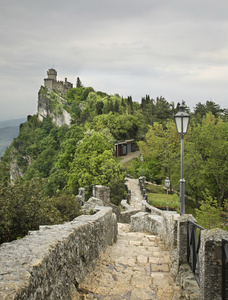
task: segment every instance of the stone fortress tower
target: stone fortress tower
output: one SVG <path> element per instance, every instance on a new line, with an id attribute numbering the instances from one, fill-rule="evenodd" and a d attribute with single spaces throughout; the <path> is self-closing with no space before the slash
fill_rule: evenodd
<path id="1" fill-rule="evenodd" d="M 67 78 L 65 78 L 65 82 L 61 81 L 57 81 L 57 71 L 54 69 L 52 68 L 47 71 L 48 78 L 45 78 L 44 81 L 44 87 L 48 88 L 52 90 L 54 90 L 59 93 L 63 96 L 72 88 L 73 88 L 73 84 L 67 81 Z"/>

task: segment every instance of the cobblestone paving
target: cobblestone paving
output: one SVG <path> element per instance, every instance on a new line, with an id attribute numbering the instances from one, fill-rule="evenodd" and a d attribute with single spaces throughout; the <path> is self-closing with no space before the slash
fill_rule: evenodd
<path id="1" fill-rule="evenodd" d="M 79 287 L 81 291 L 81 295 L 75 299 L 119 300 L 154 300 L 167 300 L 171 299 L 175 300 L 182 299 L 180 288 L 174 282 L 170 275 L 170 257 L 159 237 L 150 234 L 138 232 L 129 232 L 129 224 L 118 224 L 119 233 L 117 243 L 110 247 L 101 255 L 94 270 Z"/>

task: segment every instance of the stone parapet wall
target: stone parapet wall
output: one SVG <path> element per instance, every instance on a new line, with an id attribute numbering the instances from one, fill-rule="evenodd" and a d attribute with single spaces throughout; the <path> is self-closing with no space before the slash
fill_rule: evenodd
<path id="1" fill-rule="evenodd" d="M 98 185 L 94 185 L 93 188 L 93 196 L 97 198 L 102 200 L 105 206 L 109 204 L 110 204 L 110 188 L 105 186 Z"/>
<path id="2" fill-rule="evenodd" d="M 157 208 L 150 205 L 147 201 L 143 200 L 142 203 L 142 211 L 147 212 L 148 212 L 153 215 L 163 216 L 161 215 L 163 215 L 163 211 Z"/>
<path id="3" fill-rule="evenodd" d="M 105 250 L 107 246 L 112 245 L 117 240 L 117 226 L 116 215 L 112 213 L 112 209 L 107 207 L 101 207 L 97 213 L 91 216 L 83 215 L 65 224 L 49 226 L 40 226 L 40 230 L 32 232 L 21 240 L 17 240 L 10 243 L 5 243 L 0 246 L 0 299 L 4 300 L 43 299 L 54 300 L 58 299 L 67 300 L 71 299 L 72 295 L 77 292 L 78 283 L 92 270 L 101 251 Z"/>
<path id="4" fill-rule="evenodd" d="M 179 214 L 173 211 L 160 210 L 150 205 L 144 200 L 142 202 L 142 210 L 143 212 L 147 212 L 144 223 L 147 228 L 151 233 L 160 235 L 167 248 L 169 249 L 170 253 L 172 253 L 173 249 L 176 249 L 177 245 L 177 234 L 178 224 Z M 134 230 L 135 232 L 136 230 L 137 226 Z"/>
<path id="5" fill-rule="evenodd" d="M 222 299 L 222 239 L 228 239 L 228 232 L 218 229 L 202 230 L 200 244 L 194 246 L 195 254 L 199 256 L 194 258 L 194 260 L 200 260 L 196 264 L 197 270 L 196 272 L 200 279 L 199 286 L 188 263 L 187 254 L 188 253 L 188 244 L 191 243 L 191 247 L 193 247 L 192 241 L 188 241 L 188 232 L 187 228 L 189 222 L 196 222 L 195 218 L 191 215 L 181 215 L 171 212 L 159 210 L 151 206 L 145 201 L 143 201 L 143 211 L 133 215 L 131 218 L 130 226 L 132 231 L 146 231 L 156 235 L 160 235 L 171 255 L 172 259 L 172 275 L 184 290 L 186 299 L 193 300 L 213 300 Z M 193 256 L 191 256 L 191 259 L 193 262 Z"/>
<path id="6" fill-rule="evenodd" d="M 217 228 L 209 230 L 203 230 L 201 234 L 201 243 L 199 252 L 200 268 L 200 291 L 202 296 L 201 299 L 203 300 L 212 299 L 210 300 L 219 299 L 226 299 L 222 297 L 222 239 L 228 239 L 228 232 Z M 226 297 L 227 300 L 227 294 Z"/>
<path id="7" fill-rule="evenodd" d="M 131 220 L 131 216 L 132 216 L 138 213 L 139 211 L 140 213 L 140 210 L 134 209 L 128 204 L 128 198 L 126 201 L 125 199 L 121 201 L 121 208 L 125 210 L 123 211 L 121 211 L 120 214 L 119 218 L 119 222 L 122 223 L 130 224 Z"/>
<path id="8" fill-rule="evenodd" d="M 136 232 L 139 231 L 143 232 L 145 231 L 150 233 L 154 235 L 159 235 L 166 246 L 167 249 L 170 253 L 172 262 L 172 266 L 171 271 L 172 275 L 175 279 L 181 286 L 183 288 L 186 299 L 193 300 L 201 300 L 200 290 L 190 268 L 188 264 L 180 264 L 186 262 L 187 256 L 187 240 L 183 245 L 179 243 L 184 239 L 179 239 L 179 235 L 181 232 L 179 224 L 180 215 L 174 212 L 163 211 L 151 206 L 147 203 L 146 207 L 148 212 L 140 212 L 132 216 L 130 226 L 131 230 Z M 182 238 L 186 238 L 186 234 L 185 236 Z"/>

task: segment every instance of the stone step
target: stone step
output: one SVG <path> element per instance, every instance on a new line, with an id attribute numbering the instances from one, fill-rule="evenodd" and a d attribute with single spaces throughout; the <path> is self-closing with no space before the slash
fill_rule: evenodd
<path id="1" fill-rule="evenodd" d="M 149 300 L 153 299 L 160 300 L 182 299 L 181 288 L 175 284 L 171 276 L 170 271 L 171 264 L 169 252 L 165 250 L 164 246 L 159 237 L 147 233 L 137 232 L 129 232 L 129 224 L 118 224 L 119 233 L 117 243 L 107 249 L 100 257 L 94 270 L 83 282 L 79 284 L 80 294 L 76 295 L 74 299 L 78 299 L 121 300 L 142 300 L 146 299 Z"/>

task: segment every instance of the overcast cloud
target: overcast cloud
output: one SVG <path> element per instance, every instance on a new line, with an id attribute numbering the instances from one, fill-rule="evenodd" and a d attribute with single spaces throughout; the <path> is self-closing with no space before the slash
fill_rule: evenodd
<path id="1" fill-rule="evenodd" d="M 212 100 L 223 108 L 228 108 L 227 102 L 228 90 L 228 0 L 197 0 L 171 0 L 68 0 L 64 1 L 56 0 L 0 0 L 0 102 L 1 106 L 0 115 L 0 120 L 24 117 L 37 112 L 37 94 L 48 69 L 54 67 L 58 73 L 58 80 L 62 80 L 66 77 L 75 85 L 76 77 L 80 77 L 84 86 L 92 86 L 96 91 L 101 90 L 110 94 L 117 93 L 123 97 L 132 96 L 134 101 L 140 102 L 142 97 L 148 94 L 153 98 L 163 95 L 168 102 L 185 100 L 186 104 L 192 108 L 199 102 L 204 103 L 208 100 Z"/>

